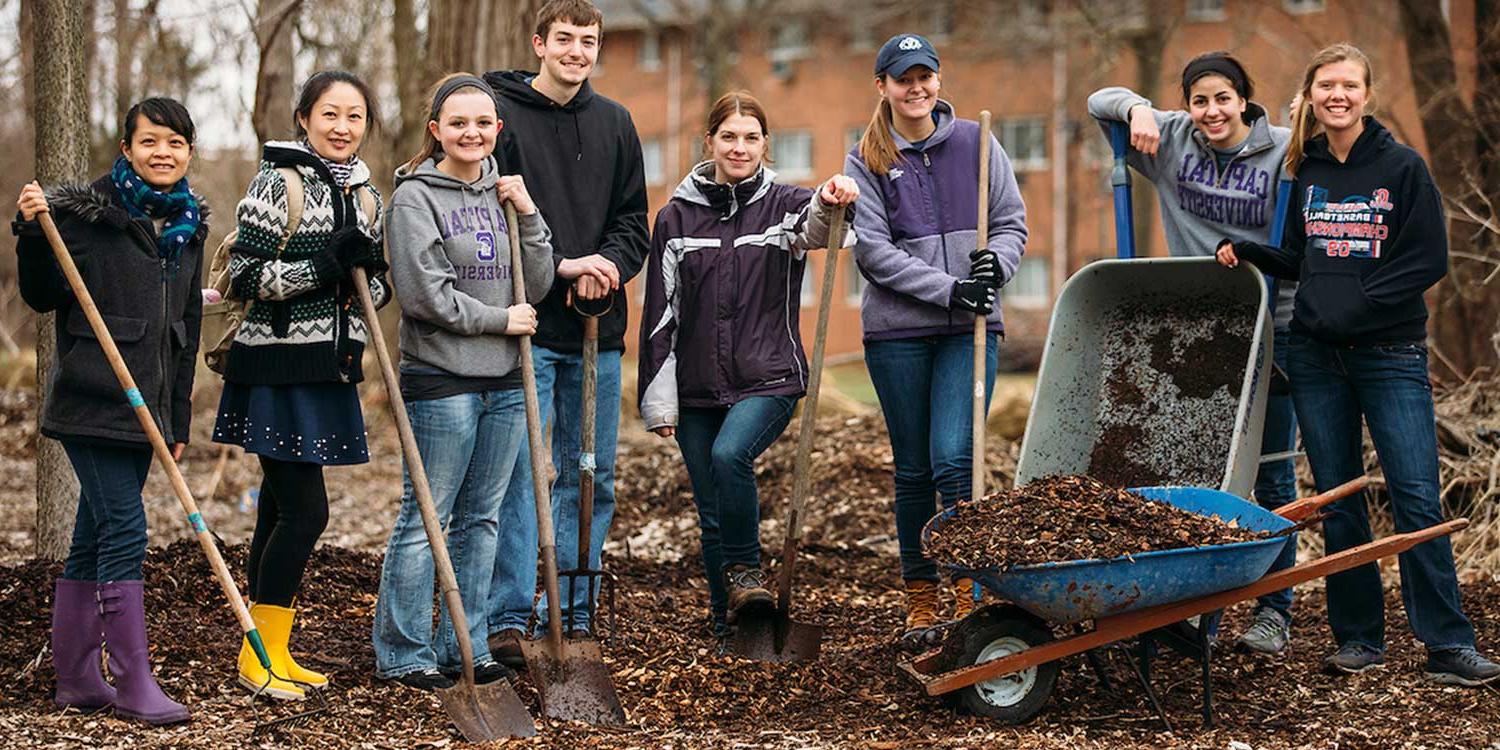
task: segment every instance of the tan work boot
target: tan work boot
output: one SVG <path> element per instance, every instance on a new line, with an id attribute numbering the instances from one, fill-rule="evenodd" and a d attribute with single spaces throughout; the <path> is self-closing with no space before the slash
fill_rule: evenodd
<path id="1" fill-rule="evenodd" d="M 905 626 L 900 638 L 902 646 L 910 650 L 920 650 L 930 645 L 936 633 L 934 629 L 938 623 L 938 608 L 939 586 L 937 582 L 922 580 L 905 581 L 905 601 L 906 615 Z"/>
<path id="2" fill-rule="evenodd" d="M 978 591 L 973 579 L 964 577 L 953 581 L 952 590 L 954 598 L 953 617 L 954 621 L 962 620 L 974 611 L 979 605 L 982 592 Z"/>
<path id="3" fill-rule="evenodd" d="M 759 568 L 753 568 L 743 565 L 732 565 L 725 570 L 726 585 L 728 590 L 728 620 L 734 622 L 742 615 L 770 610 L 775 606 L 775 598 L 766 586 L 764 571 Z"/>

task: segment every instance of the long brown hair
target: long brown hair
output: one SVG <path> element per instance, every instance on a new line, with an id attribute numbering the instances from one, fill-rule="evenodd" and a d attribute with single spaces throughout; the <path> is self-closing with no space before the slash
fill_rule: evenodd
<path id="1" fill-rule="evenodd" d="M 724 94 L 715 102 L 708 115 L 705 133 L 705 156 L 709 153 L 707 140 L 712 138 L 729 116 L 744 115 L 752 117 L 759 123 L 762 136 L 766 139 L 767 147 L 762 157 L 763 162 L 769 164 L 774 163 L 770 155 L 769 144 L 770 135 L 767 116 L 761 103 L 748 91 L 741 90 Z"/>
<path id="2" fill-rule="evenodd" d="M 402 169 L 408 173 L 412 172 L 428 159 L 434 156 L 441 148 L 439 143 L 429 127 L 424 122 L 423 133 L 423 141 L 417 153 L 403 165 Z M 449 80 L 462 76 L 474 77 L 472 73 L 462 72 L 454 72 L 444 76 L 432 85 L 428 92 L 426 97 L 429 102 L 435 102 L 438 93 Z M 480 90 L 474 86 L 463 86 L 453 93 L 467 89 Z"/>
<path id="3" fill-rule="evenodd" d="M 890 132 L 893 125 L 893 113 L 888 100 L 882 95 L 859 142 L 859 153 L 861 159 L 874 174 L 885 175 L 900 159 L 900 153 Z"/>
<path id="4" fill-rule="evenodd" d="M 1327 65 L 1347 61 L 1355 61 L 1364 67 L 1364 83 L 1368 92 L 1365 108 L 1366 113 L 1374 112 L 1375 104 L 1372 67 L 1368 58 L 1360 49 L 1349 43 L 1341 42 L 1324 48 L 1316 53 L 1305 69 L 1302 83 L 1294 103 L 1291 115 L 1291 137 L 1284 165 L 1288 174 L 1295 175 L 1305 155 L 1304 142 L 1321 132 L 1321 126 L 1315 118 L 1311 101 L 1311 88 L 1318 70 Z"/>

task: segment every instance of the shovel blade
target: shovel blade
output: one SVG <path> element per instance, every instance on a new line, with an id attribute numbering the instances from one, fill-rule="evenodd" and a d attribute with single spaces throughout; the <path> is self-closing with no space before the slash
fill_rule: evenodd
<path id="1" fill-rule="evenodd" d="M 440 701 L 450 719 L 467 741 L 476 743 L 501 739 L 533 737 L 536 733 L 536 728 L 528 711 L 508 681 L 502 679 L 483 685 L 476 685 L 462 681 L 449 688 L 441 688 L 436 691 Z"/>
<path id="2" fill-rule="evenodd" d="M 727 641 L 726 648 L 729 652 L 753 660 L 776 663 L 786 663 L 814 660 L 818 658 L 823 634 L 823 626 L 796 622 L 783 614 L 772 613 L 766 616 L 742 618 Z"/>
<path id="3" fill-rule="evenodd" d="M 523 640 L 521 645 L 529 674 L 540 696 L 543 715 L 549 718 L 581 722 L 597 726 L 625 726 L 626 717 L 597 641 L 586 639 L 564 641 L 561 658 L 556 658 L 551 652 L 545 639 Z"/>

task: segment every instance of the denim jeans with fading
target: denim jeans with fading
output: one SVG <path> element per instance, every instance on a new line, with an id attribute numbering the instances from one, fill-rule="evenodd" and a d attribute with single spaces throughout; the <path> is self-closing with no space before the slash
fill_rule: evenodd
<path id="1" fill-rule="evenodd" d="M 716 632 L 723 630 L 727 613 L 727 592 L 723 572 L 731 564 L 760 568 L 759 497 L 754 474 L 754 462 L 786 429 L 798 398 L 790 396 L 759 396 L 744 399 L 730 407 L 682 407 L 675 435 L 690 477 L 699 519 L 701 547 L 710 596 L 712 624 Z"/>
<path id="2" fill-rule="evenodd" d="M 1304 445 L 1320 493 L 1364 474 L 1361 423 L 1368 428 L 1385 479 L 1397 533 L 1416 531 L 1442 522 L 1434 407 L 1428 373 L 1428 351 L 1423 343 L 1337 348 L 1294 333 L 1289 344 L 1288 370 Z M 1462 610 L 1450 540 L 1443 536 L 1399 554 L 1402 600 L 1414 634 L 1430 651 L 1473 646 L 1476 634 Z M 1371 563 L 1328 577 L 1328 619 L 1338 646 L 1358 644 L 1377 650 L 1384 649 L 1384 598 L 1378 565 Z M 1328 555 L 1371 541 L 1372 535 L 1364 492 L 1335 503 L 1323 527 Z"/>
<path id="3" fill-rule="evenodd" d="M 582 353 L 568 353 L 533 345 L 538 397 L 544 432 L 550 431 L 552 461 L 558 473 L 550 491 L 559 572 L 577 566 L 580 483 L 582 396 Z M 615 504 L 614 477 L 621 394 L 621 351 L 599 351 L 596 372 L 593 518 L 589 532 L 589 568 L 599 568 L 603 544 L 613 521 Z M 507 629 L 525 629 L 531 615 L 537 582 L 536 559 L 499 554 L 495 559 L 488 607 L 489 632 Z M 517 548 L 529 543 L 532 550 L 537 548 L 537 528 L 528 449 L 522 449 L 522 467 L 500 507 L 501 549 Z M 572 588 L 572 615 L 564 630 L 592 628 L 587 615 L 588 587 L 579 582 Z M 539 623 L 545 625 L 548 607 L 545 595 L 536 602 Z M 569 585 L 560 579 L 560 595 L 569 597 Z"/>
<path id="4" fill-rule="evenodd" d="M 940 497 L 944 509 L 969 498 L 971 488 L 972 448 L 973 336 L 964 334 L 865 342 L 865 359 L 889 432 L 895 464 L 895 516 L 903 580 L 941 580 L 936 566 L 921 550 L 921 529 L 937 511 L 935 499 Z M 998 335 L 992 331 L 986 336 L 985 403 L 987 412 L 998 362 Z"/>
<path id="5" fill-rule="evenodd" d="M 515 470 L 526 435 L 523 391 L 514 389 L 460 394 L 443 398 L 408 402 L 407 411 L 429 483 L 438 519 L 447 529 L 447 542 L 464 608 L 476 664 L 492 662 L 486 642 L 486 609 L 494 561 L 499 556 L 536 562 L 536 547 L 497 549 L 499 508 L 506 490 L 520 478 Z M 461 666 L 460 652 L 446 603 L 441 599 L 437 633 L 433 632 L 434 563 L 408 471 L 404 473 L 404 491 L 401 507 L 386 548 L 372 632 L 378 677 L 388 680 L 428 668 L 457 669 Z"/>
<path id="6" fill-rule="evenodd" d="M 1268 396 L 1261 447 L 1262 456 L 1294 450 L 1296 443 L 1297 428 L 1295 406 L 1291 394 Z M 1273 511 L 1297 498 L 1295 459 L 1288 458 L 1260 465 L 1254 487 L 1254 497 L 1261 506 Z M 1292 589 L 1287 588 L 1257 598 L 1258 606 L 1274 610 L 1290 621 L 1290 611 L 1293 599 Z M 1285 372 L 1287 365 L 1289 331 L 1277 330 L 1274 335 L 1273 352 L 1274 360 Z M 1268 574 L 1292 567 L 1296 564 L 1296 545 L 1287 544 L 1269 569 Z"/>
<path id="7" fill-rule="evenodd" d="M 80 483 L 80 494 L 69 554 L 64 567 L 63 578 L 71 580 L 106 582 L 141 580 L 148 539 L 142 492 L 152 460 L 152 452 L 146 445 L 136 448 L 65 440 L 61 442 Z"/>

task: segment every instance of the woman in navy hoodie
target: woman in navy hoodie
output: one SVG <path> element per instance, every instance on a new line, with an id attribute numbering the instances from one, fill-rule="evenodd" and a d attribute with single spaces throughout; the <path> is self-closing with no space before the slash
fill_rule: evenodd
<path id="1" fill-rule="evenodd" d="M 945 508 L 969 497 L 971 465 L 971 405 L 974 319 L 981 314 L 987 319 L 985 404 L 992 388 L 1003 321 L 995 300 L 998 289 L 1014 275 L 1026 241 L 1025 209 L 1010 162 L 993 135 L 980 132 L 977 122 L 956 119 L 952 106 L 937 98 L 941 85 L 937 53 L 927 39 L 905 33 L 891 38 L 878 53 L 875 66 L 876 86 L 881 99 L 859 145 L 846 157 L 846 169 L 860 187 L 855 258 L 868 284 L 862 294 L 861 314 L 866 362 L 890 435 L 895 465 L 895 514 L 907 613 L 901 643 L 914 649 L 935 642 L 940 578 L 936 565 L 921 552 L 920 531 L 936 510 L 933 496 L 940 495 Z M 989 235 L 986 250 L 976 251 L 980 137 L 990 138 L 988 201 Z M 974 605 L 972 580 L 954 580 L 954 620 L 964 616 Z"/>
<path id="2" fill-rule="evenodd" d="M 1224 240 L 1216 249 L 1220 262 L 1233 268 L 1241 258 L 1278 277 L 1299 280 L 1291 324 L 1287 367 L 1305 447 L 1319 490 L 1330 489 L 1363 473 L 1361 422 L 1368 428 L 1385 476 L 1397 532 L 1409 532 L 1442 522 L 1434 414 L 1428 371 L 1425 291 L 1447 274 L 1446 226 L 1439 193 L 1420 154 L 1398 142 L 1365 110 L 1372 100 L 1370 61 L 1352 45 L 1337 44 L 1320 51 L 1308 66 L 1293 114 L 1293 131 L 1285 168 L 1296 177 L 1284 248 Z M 1500 679 L 1500 667 L 1476 652 L 1474 630 L 1462 610 L 1450 542 L 1445 536 L 1400 554 L 1403 602 L 1414 633 L 1427 649 L 1426 677 L 1443 683 L 1476 686 Z M 1339 649 L 1323 662 L 1330 673 L 1357 673 L 1384 663 L 1384 602 L 1379 568 L 1372 563 L 1328 578 L 1328 619 Z M 1371 541 L 1365 497 L 1359 495 L 1337 503 L 1323 527 L 1329 554 Z"/>
<path id="3" fill-rule="evenodd" d="M 775 172 L 766 167 L 769 132 L 762 104 L 745 91 L 723 95 L 711 110 L 705 134 L 706 160 L 694 166 L 656 217 L 643 315 L 639 366 L 640 408 L 646 428 L 664 437 L 676 436 L 690 475 L 698 512 L 714 634 L 724 635 L 737 616 L 774 605 L 760 565 L 759 504 L 752 463 L 787 427 L 797 399 L 804 394 L 809 370 L 799 331 L 800 290 L 806 251 L 826 245 L 833 207 L 852 204 L 860 192 L 851 178 L 836 174 L 816 190 L 777 183 Z"/>

